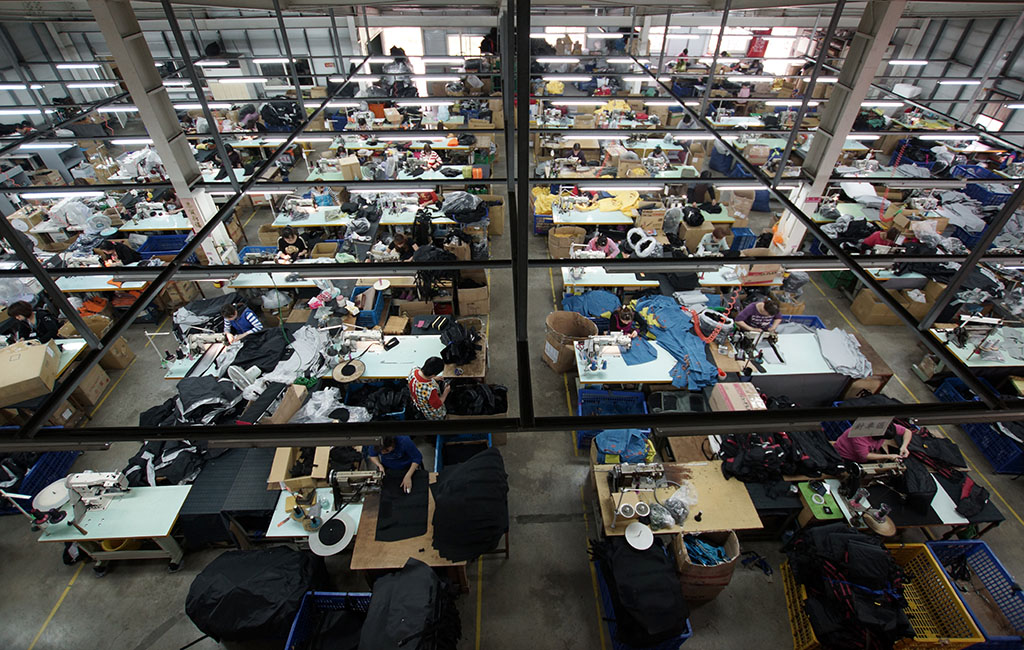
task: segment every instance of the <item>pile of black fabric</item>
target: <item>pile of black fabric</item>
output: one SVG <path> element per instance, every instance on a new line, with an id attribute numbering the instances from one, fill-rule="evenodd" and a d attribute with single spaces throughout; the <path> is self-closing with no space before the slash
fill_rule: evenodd
<path id="1" fill-rule="evenodd" d="M 456 415 L 493 415 L 507 413 L 508 407 L 507 386 L 484 384 L 471 379 L 455 379 L 450 381 L 452 387 L 450 395 L 446 402 L 446 409 L 449 414 Z"/>
<path id="2" fill-rule="evenodd" d="M 613 618 L 616 623 L 616 642 L 635 647 L 650 647 L 677 637 L 686 631 L 689 612 L 681 590 L 674 563 L 662 544 L 661 537 L 656 536 L 653 546 L 643 551 L 635 550 L 621 537 L 613 537 L 591 542 L 591 554 L 609 591 L 613 611 L 604 613 L 605 617 Z"/>
<path id="3" fill-rule="evenodd" d="M 274 369 L 280 361 L 290 353 L 290 338 L 285 332 L 278 328 L 274 328 L 252 333 L 243 339 L 241 348 L 231 363 L 245 370 L 255 366 L 265 373 Z"/>
<path id="4" fill-rule="evenodd" d="M 406 412 L 411 401 L 408 387 L 405 380 L 383 381 L 380 386 L 368 385 L 353 385 L 345 401 L 348 406 L 359 406 L 367 409 L 372 419 L 380 419 L 387 415 L 399 412 Z"/>
<path id="5" fill-rule="evenodd" d="M 719 456 L 722 461 L 722 470 L 726 478 L 735 478 L 743 482 L 764 483 L 774 483 L 782 480 L 783 475 L 800 475 L 815 476 L 839 474 L 843 470 L 844 462 L 829 442 L 823 431 L 819 430 L 768 434 L 760 433 L 727 435 L 722 437 Z"/>
<path id="6" fill-rule="evenodd" d="M 956 443 L 946 438 L 937 438 L 925 429 L 916 431 L 908 450 L 911 456 L 903 461 L 906 469 L 902 479 L 887 485 L 895 491 L 911 506 L 921 512 L 927 512 L 938 488 L 929 473 L 936 474 L 954 483 L 957 487 L 957 493 L 953 499 L 958 513 L 967 518 L 973 517 L 982 511 L 988 503 L 990 495 L 987 489 L 979 485 L 964 471 L 966 463 Z"/>
<path id="7" fill-rule="evenodd" d="M 432 489 L 435 505 L 432 523 L 434 532 L 432 544 L 441 556 L 451 561 L 469 561 L 495 548 L 502 537 L 509 529 L 508 504 L 508 477 L 505 471 L 502 457 L 497 448 L 492 447 L 471 457 L 463 462 L 443 469 Z"/>
<path id="8" fill-rule="evenodd" d="M 369 608 L 362 629 L 359 646 L 360 650 L 455 650 L 462 635 L 460 616 L 450 586 L 445 583 L 423 562 L 410 558 L 400 571 L 381 577 L 375 581 Z"/>
<path id="9" fill-rule="evenodd" d="M 446 211 L 446 216 L 461 224 L 469 224 L 476 223 L 483 219 L 487 216 L 487 207 L 485 203 L 479 202 L 475 207 L 467 209 Z"/>
<path id="10" fill-rule="evenodd" d="M 0 454 L 0 489 L 16 493 L 25 475 L 38 460 L 39 454 L 28 452 L 17 452 Z"/>
<path id="11" fill-rule="evenodd" d="M 878 538 L 864 534 L 843 523 L 802 529 L 784 546 L 797 583 L 806 587 L 808 597 L 804 604 L 816 636 L 823 647 L 856 650 L 888 650 L 901 639 L 914 636 L 914 631 L 904 611 L 906 604 L 903 594 L 904 574 Z"/>
<path id="12" fill-rule="evenodd" d="M 447 364 L 463 365 L 474 361 L 482 347 L 479 343 L 482 337 L 476 328 L 466 326 L 457 322 L 451 322 L 442 330 L 440 338 L 441 342 L 444 346 L 440 355 L 442 360 Z"/>
<path id="13" fill-rule="evenodd" d="M 848 223 L 845 230 L 837 233 L 833 240 L 845 249 L 859 251 L 861 242 L 867 237 L 880 229 L 877 226 L 865 219 L 851 219 Z"/>
<path id="14" fill-rule="evenodd" d="M 196 424 L 209 424 L 225 417 L 233 417 L 241 407 L 242 398 L 241 393 L 230 380 L 224 379 L 220 380 L 210 376 L 187 377 L 180 380 L 177 385 L 178 395 L 175 401 L 177 422 Z"/>
<path id="15" fill-rule="evenodd" d="M 131 487 L 166 485 L 179 485 L 190 484 L 200 472 L 208 457 L 215 457 L 227 451 L 222 449 L 210 454 L 205 442 L 182 440 L 180 441 L 147 441 L 143 443 L 138 452 L 131 457 L 123 471 Z"/>
<path id="16" fill-rule="evenodd" d="M 273 640 L 286 640 L 304 595 L 308 591 L 328 589 L 328 578 L 323 558 L 281 546 L 258 551 L 228 551 L 217 557 L 198 574 L 191 584 L 185 605 L 185 612 L 200 631 L 217 641 L 262 642 Z"/>

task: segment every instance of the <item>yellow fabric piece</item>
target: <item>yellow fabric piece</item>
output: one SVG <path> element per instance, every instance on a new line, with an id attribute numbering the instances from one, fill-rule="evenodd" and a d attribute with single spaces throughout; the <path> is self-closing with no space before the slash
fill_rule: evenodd
<path id="1" fill-rule="evenodd" d="M 545 87 L 547 93 L 553 95 L 561 95 L 564 91 L 564 83 L 556 80 L 548 81 Z"/>
<path id="2" fill-rule="evenodd" d="M 597 201 L 593 209 L 608 212 L 620 211 L 626 214 L 639 207 L 640 200 L 638 191 L 630 190 L 610 193 L 614 196 Z"/>
<path id="3" fill-rule="evenodd" d="M 535 186 L 532 190 L 532 194 L 534 198 L 534 210 L 535 214 L 544 215 L 548 215 L 552 214 L 552 206 L 556 199 L 555 195 L 551 194 L 548 187 L 544 186 Z"/>
<path id="4" fill-rule="evenodd" d="M 616 110 L 625 111 L 629 111 L 630 107 L 626 101 L 618 99 L 612 99 L 605 104 L 595 109 L 595 112 L 603 111 L 606 112 L 610 112 Z"/>
<path id="5" fill-rule="evenodd" d="M 650 439 L 646 439 L 645 443 L 646 447 L 646 451 L 645 462 L 649 463 L 653 462 L 657 454 L 653 443 Z"/>

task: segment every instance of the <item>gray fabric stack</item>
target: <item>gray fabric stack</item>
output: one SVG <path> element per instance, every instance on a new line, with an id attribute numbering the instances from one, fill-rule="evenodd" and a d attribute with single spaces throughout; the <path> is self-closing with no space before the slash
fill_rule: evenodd
<path id="1" fill-rule="evenodd" d="M 832 330 L 823 329 L 815 330 L 822 354 L 832 368 L 836 372 L 856 379 L 869 377 L 872 373 L 872 365 L 860 350 L 860 344 L 853 335 L 843 330 L 837 328 Z"/>

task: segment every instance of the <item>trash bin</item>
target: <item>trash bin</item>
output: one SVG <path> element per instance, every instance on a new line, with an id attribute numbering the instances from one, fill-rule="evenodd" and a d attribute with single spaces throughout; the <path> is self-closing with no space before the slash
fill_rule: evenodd
<path id="1" fill-rule="evenodd" d="M 594 322 L 575 312 L 563 311 L 555 311 L 548 315 L 545 322 L 546 328 L 546 338 L 543 359 L 556 373 L 564 373 L 576 368 L 574 343 L 598 334 L 598 329 Z"/>

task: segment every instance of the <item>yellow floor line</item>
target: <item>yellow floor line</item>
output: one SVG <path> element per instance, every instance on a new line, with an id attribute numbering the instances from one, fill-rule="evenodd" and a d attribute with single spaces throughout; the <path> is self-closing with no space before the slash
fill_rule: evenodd
<path id="1" fill-rule="evenodd" d="M 476 607 L 477 614 L 476 618 L 475 637 L 475 650 L 480 650 L 481 646 L 482 610 L 482 596 L 483 592 L 482 585 L 482 580 L 483 558 L 478 556 L 477 571 L 477 578 L 478 584 L 477 588 Z"/>
<path id="2" fill-rule="evenodd" d="M 970 460 L 965 454 L 964 458 L 972 472 L 977 476 L 987 485 L 990 492 L 996 495 L 999 499 L 1012 514 L 1017 521 L 1024 527 L 1024 520 L 1003 496 L 987 477 Z M 892 375 L 916 403 L 922 403 L 920 399 L 916 395 L 895 371 Z M 831 299 L 828 299 L 829 302 L 851 327 L 857 332 L 857 329 Z M 945 437 L 949 438 L 950 436 L 942 426 L 938 427 Z M 818 285 L 811 280 L 812 286 L 813 284 L 824 297 L 825 294 Z"/>
<path id="3" fill-rule="evenodd" d="M 89 416 L 91 419 L 114 391 L 118 384 L 121 382 L 138 359 L 136 356 L 125 369 L 123 373 L 118 378 L 110 387 L 97 404 L 94 409 L 90 412 Z"/>
<path id="4" fill-rule="evenodd" d="M 85 561 L 79 563 L 78 569 L 75 572 L 57 602 L 52 609 L 33 639 L 27 650 L 33 650 L 42 635 L 52 620 L 81 572 L 85 566 Z"/>
<path id="5" fill-rule="evenodd" d="M 250 216 L 245 221 L 242 226 L 243 229 L 248 226 L 249 222 L 255 217 L 258 211 L 258 209 L 254 209 Z"/>

